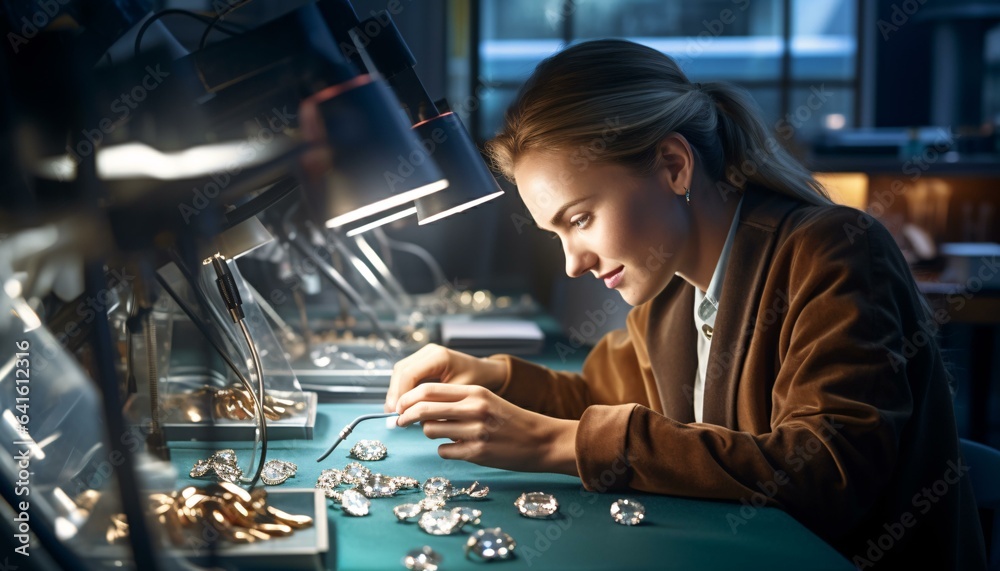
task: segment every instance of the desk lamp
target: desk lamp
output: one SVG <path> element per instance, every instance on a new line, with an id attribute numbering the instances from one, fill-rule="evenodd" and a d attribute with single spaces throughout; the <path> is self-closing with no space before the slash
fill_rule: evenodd
<path id="1" fill-rule="evenodd" d="M 234 102 L 249 94 L 246 87 L 261 84 L 246 81 L 266 72 L 280 86 L 291 79 L 301 95 L 294 103 L 298 109 L 298 127 L 304 140 L 314 147 L 302 157 L 298 174 L 303 183 L 310 218 L 324 227 L 335 228 L 378 215 L 387 210 L 447 188 L 448 182 L 432 159 L 408 164 L 401 158 L 422 153 L 417 136 L 411 131 L 389 90 L 382 81 L 369 74 L 361 74 L 340 54 L 315 5 L 309 4 L 241 35 L 209 45 L 180 62 L 177 67 L 193 66 L 206 91 Z"/>
<path id="2" fill-rule="evenodd" d="M 386 223 L 417 214 L 419 224 L 423 225 L 476 206 L 500 196 L 503 192 L 486 166 L 477 148 L 456 114 L 450 111 L 444 99 L 433 103 L 414 71 L 416 61 L 388 13 L 381 11 L 364 20 L 359 20 L 349 0 L 321 0 L 318 5 L 341 48 L 357 66 L 384 75 L 408 116 L 415 132 L 450 182 L 449 187 L 443 191 L 417 199 L 413 205 L 403 205 L 388 213 L 376 223 L 347 227 L 347 237 L 354 238 L 358 248 L 389 288 L 405 303 L 408 297 L 363 235 Z M 365 30 L 379 30 L 371 35 Z M 451 289 L 446 280 L 444 286 Z"/>
<path id="3" fill-rule="evenodd" d="M 448 189 L 434 196 L 421 197 L 415 201 L 419 224 L 424 225 L 470 208 L 501 196 L 503 192 L 485 164 L 471 137 L 456 114 L 447 108 L 447 101 L 432 102 L 414 70 L 416 61 L 387 11 L 380 11 L 376 15 L 361 21 L 349 32 L 371 71 L 375 70 L 384 75 L 413 121 L 413 130 L 422 141 L 429 141 L 432 149 L 431 153 L 451 183 Z M 380 32 L 371 39 L 361 34 L 370 26 L 381 26 Z"/>
<path id="4" fill-rule="evenodd" d="M 420 224 L 426 224 L 490 200 L 503 194 L 458 117 L 449 110 L 441 111 L 438 105 L 431 100 L 413 69 L 416 61 L 388 13 L 383 10 L 364 20 L 359 20 L 349 0 L 319 0 L 318 5 L 327 24 L 343 50 L 350 55 L 353 62 L 385 77 L 413 125 L 413 130 L 421 140 L 431 142 L 432 150 L 428 153 L 442 169 L 450 183 L 449 187 L 432 200 L 425 196 L 416 200 L 416 213 Z M 369 36 L 365 29 L 375 29 L 379 32 Z M 412 212 L 396 213 L 399 218 Z"/>

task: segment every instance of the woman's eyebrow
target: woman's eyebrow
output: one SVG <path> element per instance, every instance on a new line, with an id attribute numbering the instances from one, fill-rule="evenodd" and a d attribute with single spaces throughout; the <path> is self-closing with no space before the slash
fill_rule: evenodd
<path id="1" fill-rule="evenodd" d="M 550 225 L 554 227 L 557 226 L 560 220 L 568 209 L 575 205 L 590 199 L 594 195 L 589 195 L 584 197 L 573 200 L 563 205 L 553 216 L 550 221 Z"/>

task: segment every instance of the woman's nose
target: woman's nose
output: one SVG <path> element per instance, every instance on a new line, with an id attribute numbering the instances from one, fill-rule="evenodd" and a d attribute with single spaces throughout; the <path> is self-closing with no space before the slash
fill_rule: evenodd
<path id="1" fill-rule="evenodd" d="M 584 275 L 587 271 L 593 267 L 596 261 L 596 256 L 586 248 L 565 241 L 563 244 L 566 261 L 566 272 L 569 277 L 574 278 Z"/>

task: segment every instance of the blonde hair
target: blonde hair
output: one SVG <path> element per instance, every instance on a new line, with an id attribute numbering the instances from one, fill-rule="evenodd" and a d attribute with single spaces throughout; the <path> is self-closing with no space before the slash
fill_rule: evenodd
<path id="1" fill-rule="evenodd" d="M 725 82 L 691 83 L 672 58 L 650 47 L 623 40 L 606 39 L 579 43 L 543 60 L 522 87 L 515 101 L 506 111 L 503 129 L 486 144 L 486 151 L 495 168 L 512 183 L 516 162 L 531 151 L 573 151 L 587 154 L 581 160 L 622 163 L 641 173 L 651 173 L 658 163 L 658 143 L 673 132 L 685 136 L 709 177 L 743 188 L 747 181 L 813 204 L 832 204 L 823 186 L 769 134 L 756 103 L 746 90 Z M 614 127 L 615 135 L 609 137 L 609 126 Z"/>

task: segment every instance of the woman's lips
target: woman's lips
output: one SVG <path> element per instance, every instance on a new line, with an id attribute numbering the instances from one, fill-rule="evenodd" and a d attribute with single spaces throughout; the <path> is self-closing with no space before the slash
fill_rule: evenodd
<path id="1" fill-rule="evenodd" d="M 613 273 L 610 274 L 603 277 L 604 282 L 607 288 L 612 289 L 616 288 L 622 280 L 624 272 L 624 265 L 617 270 Z"/>

